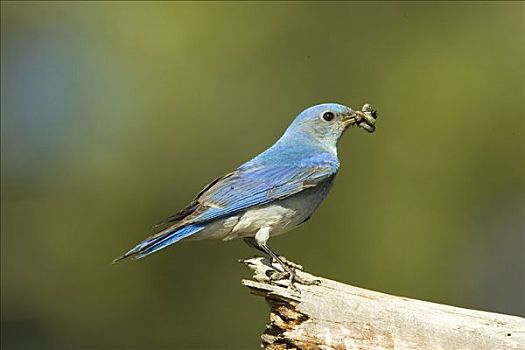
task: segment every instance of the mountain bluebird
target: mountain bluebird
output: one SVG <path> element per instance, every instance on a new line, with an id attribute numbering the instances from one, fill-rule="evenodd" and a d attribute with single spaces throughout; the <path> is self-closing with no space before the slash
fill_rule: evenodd
<path id="1" fill-rule="evenodd" d="M 296 279 L 294 264 L 273 252 L 266 244 L 269 238 L 283 233 L 295 228 L 308 220 L 329 192 L 340 165 L 337 155 L 337 144 L 343 133 L 352 125 L 356 125 L 370 132 L 374 132 L 377 113 L 366 104 L 361 111 L 355 111 L 345 105 L 329 103 L 310 107 L 298 115 L 278 141 L 265 151 L 228 174 L 218 178 L 206 186 L 187 207 L 176 214 L 165 219 L 162 223 L 166 228 L 144 240 L 119 258 L 115 262 L 128 257 L 139 259 L 179 241 L 210 239 L 230 240 L 236 238 L 242 238 L 247 244 L 264 252 L 282 266 L 284 274 L 289 277 L 291 287 Z"/>

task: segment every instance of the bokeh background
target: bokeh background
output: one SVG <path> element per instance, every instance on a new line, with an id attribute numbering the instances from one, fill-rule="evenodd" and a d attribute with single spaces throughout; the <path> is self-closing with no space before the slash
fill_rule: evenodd
<path id="1" fill-rule="evenodd" d="M 353 128 L 340 144 L 341 171 L 330 196 L 307 225 L 269 242 L 273 248 L 307 267 L 310 272 L 373 290 L 465 307 L 525 316 L 524 131 L 524 3 L 414 3 L 378 2 L 364 3 L 159 3 L 1 2 L 1 139 L 2 143 L 1 254 L 2 349 L 80 349 L 256 349 L 269 313 L 265 302 L 239 285 L 250 273 L 235 260 L 255 254 L 240 241 L 182 243 L 142 261 L 110 265 L 111 260 L 152 232 L 151 225 L 182 208 L 208 181 L 235 168 L 273 143 L 299 111 L 315 103 L 334 101 L 357 108 L 369 102 L 379 110 L 378 131 L 373 135 Z"/>

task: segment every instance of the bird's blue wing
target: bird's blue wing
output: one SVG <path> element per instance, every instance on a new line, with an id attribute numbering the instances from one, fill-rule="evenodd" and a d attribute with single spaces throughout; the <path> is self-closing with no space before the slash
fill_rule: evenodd
<path id="1" fill-rule="evenodd" d="M 281 165 L 281 166 L 266 167 L 245 171 L 235 172 L 230 176 L 218 182 L 202 195 L 198 199 L 201 209 L 197 215 L 192 216 L 191 221 L 197 223 L 211 220 L 229 215 L 249 208 L 267 204 L 276 200 L 280 200 L 314 186 L 334 175 L 334 169 L 329 167 L 315 166 L 302 167 Z"/>
<path id="2" fill-rule="evenodd" d="M 164 223 L 177 222 L 182 225 L 197 224 L 234 214 L 252 207 L 261 206 L 275 201 L 280 200 L 314 186 L 334 176 L 338 169 L 338 163 L 323 160 L 313 159 L 296 164 L 279 163 L 270 165 L 266 164 L 243 167 L 218 179 L 211 183 L 201 191 L 190 205 L 177 214 L 168 218 Z"/>

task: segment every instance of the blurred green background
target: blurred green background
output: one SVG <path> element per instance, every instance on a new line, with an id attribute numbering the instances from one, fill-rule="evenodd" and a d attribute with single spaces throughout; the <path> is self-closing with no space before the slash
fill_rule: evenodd
<path id="1" fill-rule="evenodd" d="M 207 182 L 245 162 L 275 141 L 298 112 L 311 105 L 328 101 L 344 103 L 356 108 L 370 102 L 380 113 L 377 132 L 371 135 L 355 128 L 346 134 L 339 150 L 342 167 L 332 193 L 307 225 L 269 242 L 272 247 L 316 274 L 370 289 L 447 304 L 525 316 L 524 131 L 524 3 L 359 3 L 159 3 L 1 2 L 2 103 L 1 300 L 3 349 L 155 349 L 256 348 L 269 314 L 265 303 L 240 286 L 240 279 L 250 273 L 235 260 L 256 254 L 240 241 L 182 243 L 142 261 L 111 265 L 110 261 L 150 233 L 152 224 L 183 207 Z"/>

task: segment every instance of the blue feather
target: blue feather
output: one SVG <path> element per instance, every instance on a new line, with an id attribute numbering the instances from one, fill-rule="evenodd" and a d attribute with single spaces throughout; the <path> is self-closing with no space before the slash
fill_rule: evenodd
<path id="1" fill-rule="evenodd" d="M 162 231 L 155 235 L 148 238 L 140 243 L 123 255 L 114 260 L 113 263 L 117 262 L 125 258 L 130 257 L 135 260 L 142 258 L 168 246 L 202 230 L 206 225 L 190 225 L 177 228 L 170 227 Z"/>
<path id="2" fill-rule="evenodd" d="M 199 198 L 199 203 L 209 207 L 201 213 L 193 218 L 191 223 L 201 223 L 227 216 L 251 207 L 260 206 L 282 199 L 299 192 L 306 188 L 316 185 L 332 177 L 337 173 L 338 165 L 324 163 L 312 164 L 307 165 L 285 165 L 258 167 L 251 169 L 243 169 L 222 181 L 218 182 Z"/>
<path id="3" fill-rule="evenodd" d="M 148 245 L 146 249 L 142 249 L 139 254 L 135 256 L 135 259 L 139 259 L 142 258 L 168 246 L 200 231 L 206 226 L 204 225 L 190 225 L 178 229 L 172 233 L 168 234 L 152 244 Z"/>

